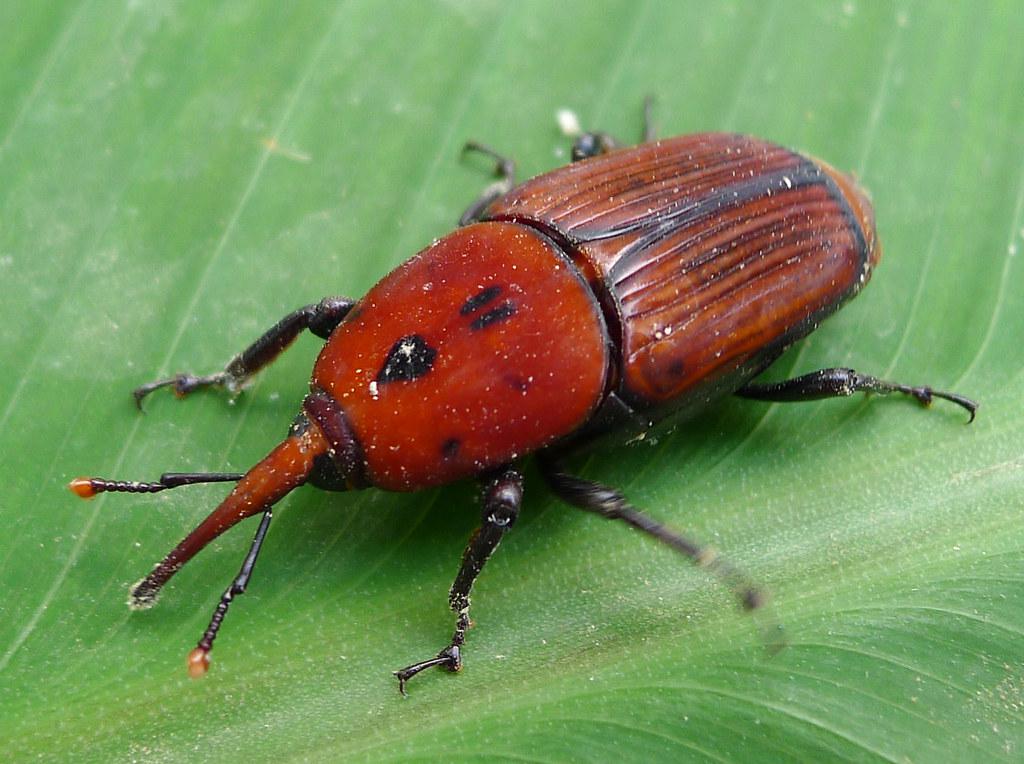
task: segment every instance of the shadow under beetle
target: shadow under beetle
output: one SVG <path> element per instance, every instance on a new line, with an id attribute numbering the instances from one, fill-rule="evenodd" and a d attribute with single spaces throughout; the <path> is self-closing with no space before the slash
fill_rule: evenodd
<path id="1" fill-rule="evenodd" d="M 727 394 L 771 402 L 805 401 L 864 392 L 909 394 L 925 405 L 939 397 L 960 405 L 973 417 L 978 404 L 960 395 L 884 381 L 844 368 L 825 369 L 781 382 L 759 384 L 749 381 L 863 287 L 880 257 L 871 203 L 852 178 L 821 162 L 753 137 L 710 133 L 654 141 L 647 118 L 644 143 L 620 150 L 606 133 L 577 134 L 571 164 L 517 185 L 514 162 L 477 143 L 466 145 L 495 159 L 499 178 L 464 212 L 458 228 L 388 274 L 359 301 L 332 296 L 288 314 L 217 373 L 201 376 L 182 374 L 141 386 L 134 393 L 137 403 L 158 388 L 171 387 L 181 397 L 206 386 L 238 391 L 306 329 L 327 340 L 313 368 L 310 390 L 285 439 L 247 473 L 167 473 L 155 484 L 79 477 L 69 487 L 82 498 L 106 491 L 153 492 L 195 483 L 236 482 L 227 498 L 130 591 L 132 607 L 149 608 L 166 582 L 203 547 L 245 517 L 263 515 L 238 576 L 225 591 L 187 664 L 192 677 L 207 672 L 211 647 L 233 598 L 245 591 L 277 501 L 305 482 L 333 492 L 368 487 L 407 492 L 474 476 L 483 483 L 483 524 L 470 540 L 448 598 L 457 623 L 450 641 L 438 654 L 394 672 L 404 695 L 408 680 L 430 666 L 461 669 L 473 582 L 520 512 L 524 479 L 515 464 L 533 452 L 551 490 L 565 502 L 648 533 L 721 577 L 746 609 L 758 608 L 764 596 L 748 579 L 708 549 L 647 517 L 615 490 L 565 472 L 561 457 L 609 437 L 636 439 L 660 421 L 685 419 Z"/>

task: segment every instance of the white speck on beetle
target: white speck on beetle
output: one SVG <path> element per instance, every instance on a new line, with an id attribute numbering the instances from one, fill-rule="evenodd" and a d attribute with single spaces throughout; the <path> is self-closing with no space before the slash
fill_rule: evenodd
<path id="1" fill-rule="evenodd" d="M 368 387 L 369 393 L 372 399 L 377 400 L 379 397 L 378 384 L 376 380 L 374 380 L 369 383 Z"/>
<path id="2" fill-rule="evenodd" d="M 406 339 L 397 347 L 397 353 L 403 355 L 407 358 L 411 358 L 416 348 L 416 342 L 410 339 Z"/>

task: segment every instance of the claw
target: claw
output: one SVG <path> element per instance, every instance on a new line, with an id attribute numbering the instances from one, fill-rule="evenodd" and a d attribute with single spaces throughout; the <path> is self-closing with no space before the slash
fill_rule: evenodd
<path id="1" fill-rule="evenodd" d="M 222 387 L 231 385 L 232 379 L 225 371 L 213 374 L 202 376 L 180 373 L 168 378 L 145 384 L 140 386 L 132 392 L 137 406 L 141 412 L 143 399 L 154 391 L 166 387 L 173 387 L 174 394 L 181 399 L 199 388 L 213 386 Z"/>
<path id="2" fill-rule="evenodd" d="M 410 679 L 422 671 L 435 666 L 445 666 L 450 672 L 457 672 L 461 670 L 462 664 L 460 649 L 458 645 L 449 645 L 433 658 L 413 664 L 391 673 L 399 680 L 399 690 L 403 697 L 407 697 L 406 684 Z"/>

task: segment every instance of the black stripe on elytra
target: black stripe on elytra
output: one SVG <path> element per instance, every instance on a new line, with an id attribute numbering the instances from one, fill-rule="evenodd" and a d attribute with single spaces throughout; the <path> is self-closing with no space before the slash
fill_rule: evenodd
<path id="1" fill-rule="evenodd" d="M 808 186 L 822 184 L 825 173 L 819 166 L 804 157 L 796 155 L 800 162 L 791 167 L 741 178 L 736 183 L 723 185 L 704 195 L 655 215 L 641 217 L 610 228 L 592 231 L 578 231 L 573 233 L 583 242 L 594 242 L 615 237 L 653 227 L 658 230 L 665 228 L 677 229 L 692 224 L 709 215 L 717 215 L 724 209 L 738 207 L 759 198 Z"/>
<path id="2" fill-rule="evenodd" d="M 467 299 L 460 309 L 460 315 L 467 315 L 477 310 L 493 300 L 501 293 L 502 289 L 501 285 L 493 285 L 484 289 L 473 296 Z"/>
<path id="3" fill-rule="evenodd" d="M 420 335 L 412 334 L 401 338 L 396 341 L 388 353 L 383 366 L 377 376 L 376 381 L 381 384 L 399 381 L 410 381 L 422 376 L 430 371 L 436 357 L 437 350 L 429 345 Z"/>
<path id="4" fill-rule="evenodd" d="M 841 211 L 847 222 L 849 229 L 853 232 L 857 245 L 861 270 L 865 267 L 869 255 L 867 241 L 868 232 L 863 230 L 860 221 L 847 198 L 838 185 L 828 173 L 822 172 L 822 179 L 831 196 Z"/>
<path id="5" fill-rule="evenodd" d="M 470 325 L 470 329 L 474 331 L 480 330 L 494 323 L 508 318 L 515 314 L 516 310 L 514 305 L 511 301 L 507 301 L 474 319 Z"/>
<path id="6" fill-rule="evenodd" d="M 793 167 L 744 178 L 736 183 L 724 186 L 711 193 L 694 200 L 676 209 L 647 220 L 632 221 L 622 226 L 581 237 L 585 241 L 599 240 L 641 230 L 648 229 L 624 250 L 612 269 L 613 276 L 631 267 L 631 258 L 638 253 L 645 252 L 659 240 L 684 227 L 694 224 L 703 219 L 720 215 L 726 209 L 739 207 L 758 199 L 816 185 L 829 187 L 830 178 L 818 165 L 803 157 L 799 157 L 800 162 Z"/>

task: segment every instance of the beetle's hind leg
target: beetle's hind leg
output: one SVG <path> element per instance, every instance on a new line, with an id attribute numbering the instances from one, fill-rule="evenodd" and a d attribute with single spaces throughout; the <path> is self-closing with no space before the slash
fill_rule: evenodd
<path id="1" fill-rule="evenodd" d="M 459 225 L 464 226 L 482 219 L 484 210 L 495 200 L 511 191 L 515 184 L 516 166 L 514 160 L 504 156 L 486 145 L 473 141 L 468 141 L 464 147 L 463 151 L 471 151 L 483 154 L 495 160 L 498 179 L 487 186 L 481 194 L 463 213 L 459 219 Z"/>
<path id="2" fill-rule="evenodd" d="M 425 669 L 437 666 L 441 666 L 454 673 L 462 668 L 461 649 L 465 641 L 466 632 L 471 625 L 469 614 L 471 589 L 477 577 L 505 534 L 514 523 L 520 511 L 523 488 L 523 477 L 517 470 L 507 468 L 488 484 L 485 489 L 482 525 L 472 537 L 464 552 L 461 566 L 449 593 L 449 605 L 457 615 L 456 628 L 449 645 L 432 658 L 412 664 L 393 673 L 399 679 L 399 690 L 404 696 L 407 681 Z"/>
<path id="3" fill-rule="evenodd" d="M 969 422 L 973 422 L 979 403 L 960 394 L 938 391 L 928 386 L 912 386 L 883 380 L 845 368 L 828 368 L 809 373 L 792 379 L 770 383 L 751 383 L 737 390 L 736 395 L 751 399 L 775 402 L 798 402 L 849 396 L 857 392 L 871 392 L 881 394 L 899 393 L 911 396 L 923 405 L 930 405 L 935 398 L 944 399 L 962 407 L 969 413 Z"/>
<path id="4" fill-rule="evenodd" d="M 725 560 L 717 555 L 714 550 L 686 537 L 651 518 L 628 503 L 619 491 L 601 484 L 571 475 L 555 460 L 542 458 L 540 462 L 541 470 L 551 489 L 559 498 L 571 505 L 597 514 L 607 519 L 618 519 L 664 543 L 714 574 L 733 591 L 744 609 L 753 610 L 762 606 L 768 597 L 744 574 Z"/>
<path id="5" fill-rule="evenodd" d="M 654 97 L 650 95 L 645 97 L 643 107 L 643 122 L 642 141 L 645 143 L 656 141 L 657 137 L 657 128 L 653 118 Z"/>
<path id="6" fill-rule="evenodd" d="M 318 303 L 305 306 L 285 316 L 248 347 L 232 359 L 222 371 L 207 375 L 198 375 L 183 373 L 142 385 L 133 391 L 136 404 L 140 409 L 143 400 L 148 394 L 160 388 L 171 387 L 178 396 L 184 396 L 204 387 L 217 387 L 224 388 L 233 393 L 241 389 L 252 376 L 267 366 L 296 339 L 301 332 L 307 329 L 326 340 L 355 304 L 352 300 L 340 297 L 327 297 Z"/>

